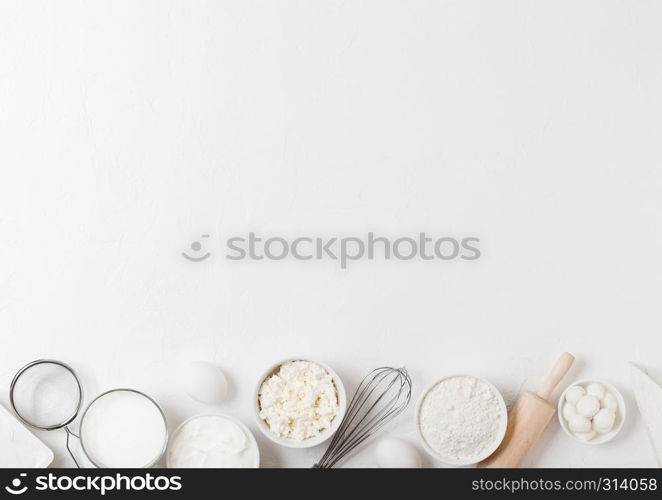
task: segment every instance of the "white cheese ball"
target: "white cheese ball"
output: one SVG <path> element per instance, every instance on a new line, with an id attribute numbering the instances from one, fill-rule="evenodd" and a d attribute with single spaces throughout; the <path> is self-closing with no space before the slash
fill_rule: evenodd
<path id="1" fill-rule="evenodd" d="M 610 431 L 614 425 L 616 416 L 614 411 L 607 409 L 602 409 L 594 416 L 593 421 L 593 425 L 594 429 L 601 433 L 605 433 Z"/>
<path id="2" fill-rule="evenodd" d="M 586 395 L 581 398 L 577 403 L 576 407 L 577 411 L 581 416 L 589 418 L 597 414 L 600 409 L 600 402 L 598 398 L 594 396 L 590 395 Z"/>
<path id="3" fill-rule="evenodd" d="M 567 402 L 566 402 L 563 407 L 562 413 L 565 420 L 569 421 L 574 417 L 578 415 L 577 411 L 575 406 Z"/>
<path id="4" fill-rule="evenodd" d="M 589 441 L 593 439 L 597 434 L 595 430 L 591 430 L 588 432 L 583 433 L 581 432 L 575 432 L 574 435 L 583 441 Z"/>
<path id="5" fill-rule="evenodd" d="M 572 418 L 569 422 L 569 426 L 570 430 L 576 433 L 587 433 L 591 431 L 591 421 L 587 418 L 579 415 Z"/>
<path id="6" fill-rule="evenodd" d="M 594 396 L 600 399 L 604 398 L 606 392 L 605 388 L 602 384 L 598 383 L 589 383 L 586 389 L 587 394 Z"/>
<path id="7" fill-rule="evenodd" d="M 566 401 L 572 405 L 576 405 L 581 398 L 586 395 L 586 391 L 583 387 L 576 385 L 578 386 L 573 386 L 568 389 L 566 393 Z"/>
<path id="8" fill-rule="evenodd" d="M 618 402 L 616 398 L 613 394 L 609 393 L 606 393 L 604 397 L 601 401 L 601 408 L 610 410 L 615 411 L 618 409 Z"/>

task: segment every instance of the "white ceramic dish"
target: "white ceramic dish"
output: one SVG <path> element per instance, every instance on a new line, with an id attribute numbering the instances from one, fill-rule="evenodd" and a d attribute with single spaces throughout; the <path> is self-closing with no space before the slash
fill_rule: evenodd
<path id="1" fill-rule="evenodd" d="M 256 440 L 253 434 L 248 427 L 236 418 L 226 414 L 220 413 L 207 413 L 195 415 L 187 419 L 178 426 L 172 435 L 170 442 L 174 443 L 181 429 L 188 423 L 198 418 L 211 416 L 224 418 L 238 425 L 244 432 L 248 438 L 251 447 L 254 451 L 256 455 L 255 463 L 250 467 L 255 468 L 259 468 L 260 456 L 259 448 Z M 170 449 L 168 449 L 166 453 L 166 466 L 171 468 L 170 459 Z"/>
<path id="2" fill-rule="evenodd" d="M 49 467 L 55 457 L 52 450 L 36 437 L 28 428 L 6 409 L 0 404 L 0 468 L 17 468 L 21 469 L 32 468 L 45 468 Z"/>
<path id="3" fill-rule="evenodd" d="M 325 364 L 317 361 L 311 360 L 301 357 L 296 357 L 283 360 L 276 363 L 269 367 L 261 376 L 258 381 L 253 396 L 254 404 L 254 412 L 258 427 L 267 438 L 276 443 L 285 447 L 294 448 L 309 448 L 321 444 L 332 436 L 338 428 L 344 416 L 347 404 L 345 388 L 340 378 L 335 371 Z M 259 415 L 260 411 L 259 400 L 258 396 L 261 385 L 268 377 L 277 372 L 282 365 L 292 361 L 308 361 L 317 364 L 326 370 L 331 376 L 337 391 L 338 401 L 338 413 L 333 420 L 331 426 L 318 436 L 301 441 L 289 438 L 280 437 L 273 433 L 269 428 L 267 424 Z"/>
<path id="4" fill-rule="evenodd" d="M 625 401 L 619 390 L 610 383 L 598 380 L 586 379 L 576 381 L 568 385 L 561 395 L 558 405 L 558 418 L 561 426 L 565 433 L 582 444 L 591 445 L 596 445 L 605 443 L 612 440 L 621 430 L 625 421 L 626 415 L 626 408 Z M 568 389 L 576 385 L 580 385 L 585 388 L 589 383 L 598 383 L 604 386 L 606 390 L 612 394 L 616 399 L 618 403 L 618 410 L 616 413 L 616 418 L 613 429 L 607 433 L 599 434 L 593 439 L 589 441 L 583 440 L 575 435 L 569 428 L 568 423 L 563 416 L 563 407 Z"/>
<path id="5" fill-rule="evenodd" d="M 460 375 L 447 376 L 439 379 L 428 386 L 423 392 L 417 402 L 415 413 L 415 417 L 416 431 L 423 446 L 427 453 L 434 458 L 448 465 L 465 466 L 475 464 L 485 459 L 494 453 L 503 440 L 507 429 L 507 424 L 508 414 L 505 402 L 499 390 L 490 382 L 482 378 L 471 375 Z M 457 377 L 467 377 L 475 379 L 487 385 L 498 398 L 501 412 L 501 421 L 498 434 L 498 438 L 493 445 L 488 448 L 484 454 L 473 460 L 469 461 L 460 461 L 447 457 L 442 456 L 429 446 L 422 433 L 419 425 L 421 406 L 428 393 L 442 381 Z"/>

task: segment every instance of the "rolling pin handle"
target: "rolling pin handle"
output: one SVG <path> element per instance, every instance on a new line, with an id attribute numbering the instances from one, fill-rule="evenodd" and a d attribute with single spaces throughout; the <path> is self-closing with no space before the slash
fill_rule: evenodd
<path id="1" fill-rule="evenodd" d="M 548 400 L 555 388 L 566 374 L 569 370 L 574 360 L 574 356 L 568 352 L 564 352 L 559 358 L 550 373 L 544 387 L 536 394 L 544 400 Z"/>

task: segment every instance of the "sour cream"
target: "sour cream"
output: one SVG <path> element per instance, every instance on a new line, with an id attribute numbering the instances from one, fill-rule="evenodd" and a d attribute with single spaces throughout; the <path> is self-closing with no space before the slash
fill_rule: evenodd
<path id="1" fill-rule="evenodd" d="M 257 468 L 259 464 L 259 451 L 254 437 L 248 429 L 239 421 L 231 417 L 223 415 L 200 415 L 191 418 L 183 423 L 174 434 L 171 440 L 166 459 L 168 468 Z"/>

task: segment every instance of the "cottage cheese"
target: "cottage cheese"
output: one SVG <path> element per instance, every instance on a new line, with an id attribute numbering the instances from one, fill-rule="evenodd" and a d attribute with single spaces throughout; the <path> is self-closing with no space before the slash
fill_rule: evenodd
<path id="1" fill-rule="evenodd" d="M 332 377 L 321 365 L 307 361 L 291 361 L 282 365 L 277 372 L 269 377 L 262 383 L 258 395 L 260 410 L 260 416 L 267 424 L 272 432 L 278 436 L 301 441 L 318 436 L 329 427 L 338 413 L 338 393 Z"/>

